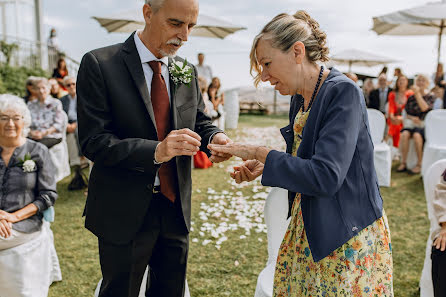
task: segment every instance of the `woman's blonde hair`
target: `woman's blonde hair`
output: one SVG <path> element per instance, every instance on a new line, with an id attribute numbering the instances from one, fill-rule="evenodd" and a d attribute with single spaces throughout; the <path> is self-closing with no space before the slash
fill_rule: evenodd
<path id="1" fill-rule="evenodd" d="M 329 50 L 326 45 L 327 41 L 326 33 L 320 29 L 319 23 L 310 16 L 307 12 L 301 10 L 292 15 L 284 13 L 278 15 L 271 20 L 254 39 L 250 55 L 250 72 L 254 79 L 254 83 L 257 87 L 261 79 L 261 67 L 257 60 L 256 53 L 256 49 L 259 42 L 262 38 L 268 39 L 271 43 L 271 47 L 279 49 L 283 52 L 287 52 L 298 41 L 302 42 L 305 46 L 306 56 L 310 62 L 325 62 L 329 60 Z M 254 72 L 258 73 L 254 76 Z"/>

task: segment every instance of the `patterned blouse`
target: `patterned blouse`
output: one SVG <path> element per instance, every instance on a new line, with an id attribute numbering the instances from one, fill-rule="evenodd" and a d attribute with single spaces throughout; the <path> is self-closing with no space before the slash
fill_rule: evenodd
<path id="1" fill-rule="evenodd" d="M 423 121 L 425 117 L 429 111 L 433 109 L 433 106 L 436 98 L 431 94 L 426 94 L 428 95 L 423 96 L 423 98 L 426 102 L 428 104 L 429 108 L 427 111 L 423 112 L 421 110 L 414 95 L 410 96 L 407 101 L 405 108 L 406 111 L 408 115 L 419 117 Z"/>
<path id="2" fill-rule="evenodd" d="M 42 131 L 46 130 L 52 127 L 56 128 L 57 132 L 46 136 L 45 138 L 53 138 L 60 139 L 63 137 L 62 132 L 64 123 L 63 110 L 60 100 L 50 97 L 46 97 L 44 104 L 37 100 L 34 100 L 28 103 L 28 107 L 30 111 L 32 119 L 31 130 L 35 130 Z"/>
<path id="3" fill-rule="evenodd" d="M 36 205 L 38 209 L 37 213 L 29 218 L 13 224 L 13 229 L 20 232 L 31 233 L 40 230 L 42 223 L 42 212 L 54 204 L 57 198 L 56 183 L 54 175 L 55 169 L 50 157 L 48 150 L 45 146 L 32 140 L 27 139 L 25 144 L 16 148 L 7 166 L 0 156 L 0 209 L 9 212 L 14 212 L 32 203 Z M 35 162 L 36 166 L 35 170 L 31 172 L 24 172 L 21 162 L 28 152 L 31 156 L 31 160 Z M 2 149 L 0 146 L 0 154 Z"/>

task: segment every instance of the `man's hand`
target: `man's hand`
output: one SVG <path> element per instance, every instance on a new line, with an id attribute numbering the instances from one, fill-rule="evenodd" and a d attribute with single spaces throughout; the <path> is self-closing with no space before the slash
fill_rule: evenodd
<path id="1" fill-rule="evenodd" d="M 77 123 L 72 123 L 67 125 L 67 129 L 66 132 L 69 133 L 74 133 L 77 127 Z"/>
<path id="2" fill-rule="evenodd" d="M 234 168 L 234 172 L 230 174 L 233 179 L 239 184 L 242 182 L 247 181 L 249 182 L 255 180 L 258 176 L 262 175 L 264 167 L 264 164 L 257 160 L 249 160 L 244 162 L 241 166 L 235 167 Z"/>
<path id="3" fill-rule="evenodd" d="M 443 226 L 439 234 L 435 240 L 434 239 L 433 246 L 437 249 L 442 251 L 443 253 L 446 249 L 446 223 L 443 223 Z"/>
<path id="4" fill-rule="evenodd" d="M 12 223 L 9 222 L 5 220 L 0 220 L 0 236 L 4 238 L 7 238 L 11 236 L 12 232 Z"/>
<path id="5" fill-rule="evenodd" d="M 218 133 L 216 134 L 215 134 L 211 142 L 211 144 L 215 144 L 224 145 L 228 144 L 233 143 L 232 141 L 226 134 L 222 133 Z M 209 160 L 214 163 L 219 163 L 230 159 L 233 156 L 231 155 L 232 154 L 222 153 L 211 151 L 212 155 Z"/>
<path id="6" fill-rule="evenodd" d="M 186 128 L 184 129 L 171 131 L 167 136 L 157 147 L 155 153 L 155 162 L 162 163 L 170 161 L 174 157 L 183 155 L 186 156 L 193 156 L 198 152 L 201 145 L 201 138 L 198 134 Z"/>
<path id="7" fill-rule="evenodd" d="M 18 220 L 17 216 L 11 213 L 1 210 L 0 211 L 0 220 L 5 220 L 11 223 L 15 223 L 19 221 Z"/>

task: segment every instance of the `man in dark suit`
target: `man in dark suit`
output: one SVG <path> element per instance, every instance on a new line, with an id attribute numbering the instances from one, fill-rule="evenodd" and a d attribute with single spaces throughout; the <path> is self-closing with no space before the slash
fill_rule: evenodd
<path id="1" fill-rule="evenodd" d="M 184 292 L 191 210 L 191 157 L 200 149 L 210 154 L 207 144 L 225 144 L 230 142 L 229 138 L 212 124 L 204 112 L 204 105 L 198 85 L 195 66 L 187 64 L 193 70 L 190 84 L 184 75 L 172 74 L 173 63 L 184 61 L 179 57 L 172 58 L 187 38 L 198 17 L 198 0 L 146 0 L 143 10 L 146 25 L 144 30 L 135 32 L 125 43 L 91 51 L 84 56 L 78 73 L 78 114 L 79 134 L 82 151 L 86 157 L 94 162 L 85 210 L 86 217 L 85 226 L 98 237 L 100 260 L 103 279 L 99 296 L 138 296 L 145 268 L 151 266 L 146 296 L 157 297 L 172 297 L 183 296 Z M 216 155 L 210 157 L 213 162 L 225 161 L 229 155 Z"/>
<path id="2" fill-rule="evenodd" d="M 376 109 L 380 111 L 385 114 L 386 112 L 386 105 L 388 101 L 388 97 L 392 89 L 388 87 L 387 82 L 387 78 L 386 76 L 383 72 L 378 78 L 378 88 L 372 91 L 369 96 L 369 101 L 368 108 Z"/>

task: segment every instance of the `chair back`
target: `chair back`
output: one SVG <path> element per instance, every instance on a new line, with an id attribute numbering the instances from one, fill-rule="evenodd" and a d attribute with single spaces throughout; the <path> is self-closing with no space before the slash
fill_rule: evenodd
<path id="1" fill-rule="evenodd" d="M 265 220 L 267 227 L 268 251 L 268 263 L 275 263 L 277 258 L 278 252 L 285 233 L 289 224 L 289 220 L 287 220 L 288 210 L 288 191 L 284 189 L 280 188 L 272 188 L 266 199 L 264 211 Z"/>
<path id="2" fill-rule="evenodd" d="M 425 134 L 426 142 L 431 145 L 446 146 L 446 133 L 444 130 L 446 126 L 446 110 L 442 109 L 437 110 L 433 110 L 428 113 L 425 119 Z"/>
<path id="3" fill-rule="evenodd" d="M 375 109 L 367 109 L 369 123 L 369 127 L 373 143 L 377 144 L 382 142 L 385 130 L 386 123 L 384 115 L 379 111 Z"/>

